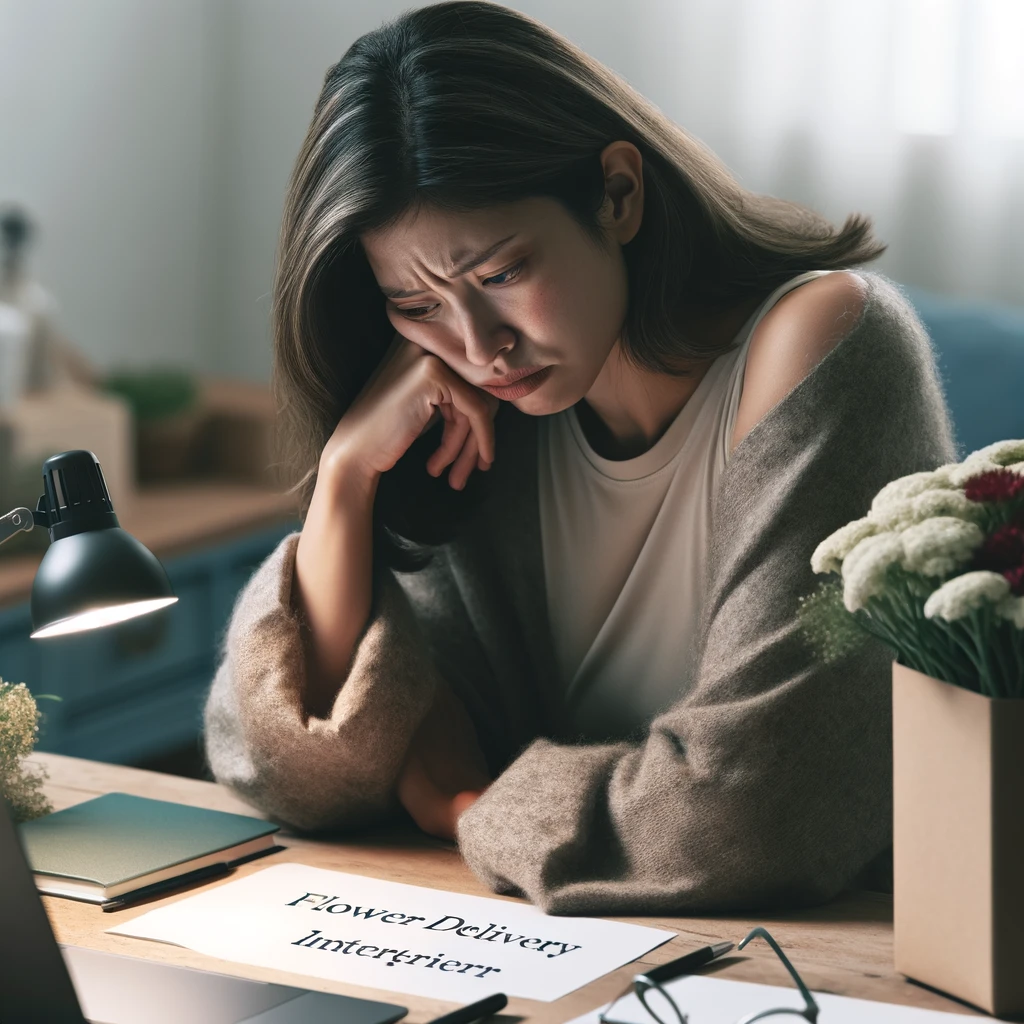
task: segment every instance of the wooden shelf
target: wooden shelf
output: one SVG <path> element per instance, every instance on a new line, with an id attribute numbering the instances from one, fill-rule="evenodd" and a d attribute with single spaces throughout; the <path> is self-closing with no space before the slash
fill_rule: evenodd
<path id="1" fill-rule="evenodd" d="M 117 509 L 120 525 L 161 558 L 294 518 L 298 515 L 297 497 L 242 483 L 210 480 L 188 482 L 140 489 L 127 504 L 123 503 Z M 0 608 L 28 600 L 35 573 L 42 556 L 37 554 L 4 558 L 0 552 Z"/>

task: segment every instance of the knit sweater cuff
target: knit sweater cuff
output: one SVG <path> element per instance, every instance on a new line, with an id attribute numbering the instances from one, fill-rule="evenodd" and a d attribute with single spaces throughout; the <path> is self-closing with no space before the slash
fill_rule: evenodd
<path id="1" fill-rule="evenodd" d="M 300 829 L 351 828 L 398 806 L 393 791 L 410 739 L 431 704 L 438 680 L 404 593 L 390 572 L 376 578 L 371 616 L 355 648 L 350 669 L 326 718 L 310 716 L 305 708 L 305 654 L 300 621 L 290 602 L 298 533 L 286 537 L 252 577 L 238 599 L 225 642 L 224 657 L 212 687 L 206 710 L 206 744 L 214 776 L 272 815 Z"/>
<path id="2" fill-rule="evenodd" d="M 605 811 L 608 800 L 607 786 L 617 761 L 630 750 L 630 744 L 562 745 L 540 738 L 529 745 L 457 820 L 457 841 L 466 864 L 497 893 L 524 896 L 546 912 L 575 912 L 560 899 L 566 885 L 572 883 L 581 862 L 600 872 L 601 851 L 593 847 L 592 819 Z"/>

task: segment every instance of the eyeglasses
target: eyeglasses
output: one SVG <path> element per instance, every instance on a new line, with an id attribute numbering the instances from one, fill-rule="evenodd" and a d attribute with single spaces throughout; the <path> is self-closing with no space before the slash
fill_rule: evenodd
<path id="1" fill-rule="evenodd" d="M 632 990 L 646 1011 L 657 1024 L 688 1024 L 689 1018 L 678 1006 L 663 984 L 691 971 L 692 958 L 688 955 L 656 967 L 646 973 L 635 976 L 630 986 L 597 1016 L 601 1024 L 620 1024 L 610 1014 L 614 1005 Z M 804 1008 L 784 1007 L 768 1009 L 745 1016 L 735 1024 L 749 1024 L 770 1016 L 785 1015 L 802 1018 L 810 1024 L 817 1024 L 819 1007 L 801 978 L 775 940 L 765 928 L 757 926 L 736 947 L 741 950 L 754 938 L 763 938 L 778 956 L 794 981 L 805 1002 Z"/>

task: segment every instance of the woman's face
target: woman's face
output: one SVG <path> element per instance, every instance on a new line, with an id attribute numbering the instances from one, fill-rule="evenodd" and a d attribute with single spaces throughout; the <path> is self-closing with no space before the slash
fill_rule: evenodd
<path id="1" fill-rule="evenodd" d="M 604 248 L 598 248 L 559 202 L 548 198 L 534 198 L 470 213 L 455 213 L 426 208 L 408 214 L 392 228 L 362 235 L 363 247 L 378 284 L 386 296 L 387 315 L 399 334 L 445 362 L 460 377 L 531 415 L 556 413 L 577 403 L 589 391 L 618 339 L 627 309 L 627 277 L 620 244 L 613 229 Z M 527 371 L 544 371 L 513 386 L 497 387 L 503 378 Z"/>

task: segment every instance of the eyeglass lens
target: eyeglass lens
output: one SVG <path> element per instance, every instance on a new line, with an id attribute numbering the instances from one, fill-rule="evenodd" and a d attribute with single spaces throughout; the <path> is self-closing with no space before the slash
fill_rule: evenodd
<path id="1" fill-rule="evenodd" d="M 662 987 L 656 984 L 645 985 L 638 983 L 635 990 L 642 1004 L 650 1015 L 660 1024 L 688 1024 L 688 1016 L 680 1010 L 672 998 Z"/>

